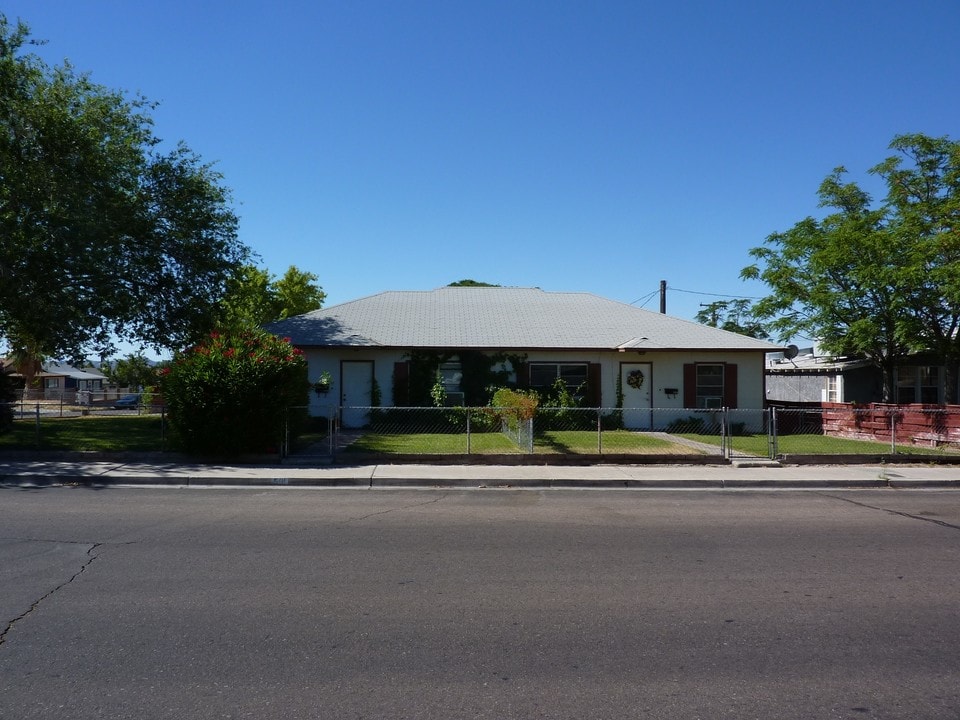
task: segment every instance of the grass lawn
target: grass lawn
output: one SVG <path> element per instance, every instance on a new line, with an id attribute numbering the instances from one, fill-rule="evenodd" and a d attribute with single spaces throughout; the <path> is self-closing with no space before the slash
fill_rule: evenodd
<path id="1" fill-rule="evenodd" d="M 39 425 L 39 450 L 116 451 L 155 451 L 165 449 L 161 432 L 162 422 L 160 415 L 130 415 L 102 417 L 91 416 L 70 418 L 41 418 Z M 14 421 L 12 432 L 0 435 L 0 450 L 22 449 L 37 449 L 37 424 L 34 419 Z"/>
<path id="2" fill-rule="evenodd" d="M 347 447 L 348 452 L 395 454 L 442 454 L 467 453 L 467 434 L 439 433 L 387 433 L 381 434 L 367 433 Z M 641 433 L 618 430 L 604 432 L 602 438 L 602 452 L 607 453 L 664 454 L 702 454 L 696 450 Z M 555 453 L 588 454 L 597 453 L 597 433 L 593 431 L 548 431 L 535 436 L 534 453 Z M 475 433 L 470 435 L 470 453 L 483 454 L 508 454 L 521 452 L 518 446 L 501 433 Z"/>
<path id="3" fill-rule="evenodd" d="M 610 430 L 602 432 L 601 449 L 603 453 L 654 454 L 703 454 L 701 451 L 642 433 L 623 430 Z M 564 453 L 585 454 L 598 453 L 598 440 L 596 431 L 547 431 L 535 436 L 535 453 Z"/>
<path id="4" fill-rule="evenodd" d="M 782 454 L 817 455 L 889 454 L 890 450 L 890 443 L 809 434 L 805 435 L 784 435 L 778 437 L 778 452 Z M 763 457 L 768 456 L 768 440 L 766 435 L 747 435 L 732 437 L 733 449 L 738 452 Z M 933 448 L 897 444 L 897 453 L 924 455 L 941 454 L 947 450 L 943 448 Z M 709 444 L 720 445 L 720 435 L 702 435 L 683 433 L 682 437 Z"/>
<path id="5" fill-rule="evenodd" d="M 367 433 L 345 448 L 347 452 L 395 454 L 463 454 L 467 452 L 467 434 L 445 433 L 387 433 L 381 434 Z M 519 447 L 501 433 L 475 433 L 470 435 L 470 452 L 479 454 L 488 453 L 502 454 L 519 453 Z"/>

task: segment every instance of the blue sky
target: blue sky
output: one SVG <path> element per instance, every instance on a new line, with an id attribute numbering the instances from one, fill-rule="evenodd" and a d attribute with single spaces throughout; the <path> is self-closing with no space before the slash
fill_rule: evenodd
<path id="1" fill-rule="evenodd" d="M 955 50 L 960 4 L 954 0 L 851 2 L 650 2 L 438 1 L 253 2 L 248 0 L 7 0 L 1 11 L 29 22 L 35 37 L 49 41 L 39 52 L 48 62 L 70 61 L 103 85 L 141 93 L 158 103 L 155 132 L 171 144 L 181 139 L 224 174 L 241 220 L 240 237 L 276 275 L 292 264 L 317 274 L 331 305 L 389 289 L 431 289 L 464 278 L 557 291 L 584 291 L 657 310 L 659 280 L 668 281 L 667 312 L 687 319 L 718 296 L 761 296 L 766 286 L 738 279 L 751 248 L 817 210 L 815 192 L 821 180 L 838 164 L 880 196 L 866 170 L 886 157 L 894 134 L 914 132 L 960 137 L 960 54 Z"/>

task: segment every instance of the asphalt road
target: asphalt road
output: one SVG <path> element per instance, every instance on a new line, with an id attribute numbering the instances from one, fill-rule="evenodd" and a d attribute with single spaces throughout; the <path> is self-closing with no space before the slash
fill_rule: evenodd
<path id="1" fill-rule="evenodd" d="M 550 490 L 278 490 L 0 488 L 0 719 L 113 718 L 618 718 L 959 718 L 960 705 L 960 491 L 683 492 Z"/>

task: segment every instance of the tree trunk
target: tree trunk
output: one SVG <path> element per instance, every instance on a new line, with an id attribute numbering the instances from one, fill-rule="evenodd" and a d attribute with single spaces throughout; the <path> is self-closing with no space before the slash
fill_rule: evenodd
<path id="1" fill-rule="evenodd" d="M 949 356 L 945 359 L 944 386 L 944 404 L 956 404 L 958 401 L 957 393 L 958 381 L 958 358 Z"/>
<path id="2" fill-rule="evenodd" d="M 885 403 L 891 403 L 895 401 L 894 393 L 895 381 L 895 367 L 893 362 L 887 359 L 880 361 L 880 367 L 882 380 L 881 397 L 881 401 Z"/>

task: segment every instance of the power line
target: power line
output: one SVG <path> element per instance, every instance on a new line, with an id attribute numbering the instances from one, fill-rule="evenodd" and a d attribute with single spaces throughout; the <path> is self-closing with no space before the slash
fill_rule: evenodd
<path id="1" fill-rule="evenodd" d="M 660 292 L 658 288 L 650 293 L 629 303 L 630 305 L 634 305 L 642 300 L 644 302 L 638 307 L 642 308 L 648 302 L 656 295 Z"/>
<path id="2" fill-rule="evenodd" d="M 673 287 L 668 287 L 668 289 L 677 292 L 699 295 L 728 298 L 737 299 L 746 299 L 757 300 L 764 299 L 761 297 L 753 296 L 729 295 L 714 293 L 710 293 L 697 291 L 685 290 Z"/>
<path id="3" fill-rule="evenodd" d="M 666 290 L 696 295 L 736 299 L 759 300 L 763 297 L 752 296 L 732 295 L 705 292 L 688 290 L 676 288 L 668 285 Z M 635 305 L 641 303 L 638 307 L 642 308 L 654 297 L 660 292 L 659 288 L 629 303 L 631 305 Z"/>

